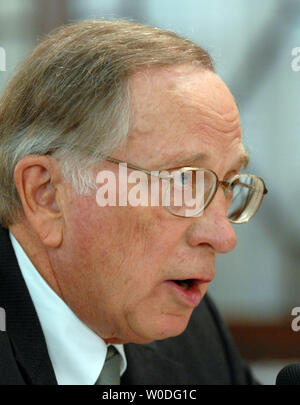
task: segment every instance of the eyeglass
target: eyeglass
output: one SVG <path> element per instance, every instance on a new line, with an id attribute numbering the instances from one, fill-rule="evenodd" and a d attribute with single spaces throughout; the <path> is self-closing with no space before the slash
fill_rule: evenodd
<path id="1" fill-rule="evenodd" d="M 216 173 L 210 169 L 191 167 L 183 167 L 170 174 L 163 172 L 151 171 L 111 157 L 105 156 L 103 159 L 112 163 L 119 164 L 126 164 L 128 168 L 146 173 L 151 176 L 156 176 L 164 180 L 168 180 L 168 187 L 165 187 L 162 198 L 163 206 L 170 214 L 181 217 L 197 217 L 202 215 L 204 210 L 209 206 L 216 194 L 220 185 L 223 188 L 227 204 L 227 217 L 231 223 L 239 224 L 247 222 L 256 214 L 262 202 L 264 195 L 268 192 L 264 182 L 260 177 L 250 174 L 238 174 L 228 179 L 220 181 Z M 189 196 L 183 200 L 180 196 L 181 191 Z M 185 192 L 189 189 L 189 193 Z"/>

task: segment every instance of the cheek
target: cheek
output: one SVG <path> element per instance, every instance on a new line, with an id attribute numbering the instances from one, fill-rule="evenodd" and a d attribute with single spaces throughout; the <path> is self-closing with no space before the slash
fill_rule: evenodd
<path id="1" fill-rule="evenodd" d="M 83 319 L 89 319 L 91 325 L 107 336 L 111 331 L 123 337 L 130 333 L 136 336 L 143 336 L 142 341 L 164 338 L 179 333 L 185 328 L 189 314 L 177 306 L 163 290 L 162 282 L 172 274 L 171 264 L 176 255 L 177 247 L 182 243 L 186 222 L 172 216 L 159 207 L 98 207 L 92 197 L 81 197 L 79 202 L 73 204 L 66 214 L 66 224 L 67 246 L 65 250 L 72 259 L 70 266 L 74 279 L 70 280 L 66 275 L 65 285 L 66 291 L 74 283 L 74 293 L 69 295 L 71 300 L 73 296 L 78 296 L 78 291 L 82 290 L 80 302 L 71 302 Z M 101 330 L 99 325 L 101 319 Z"/>
<path id="2" fill-rule="evenodd" d="M 137 303 L 150 294 L 155 287 L 170 274 L 170 264 L 176 255 L 177 247 L 181 242 L 185 227 L 184 222 L 170 215 L 162 207 L 98 207 L 95 201 L 95 197 L 89 196 L 81 196 L 69 209 L 66 215 L 66 221 L 67 249 L 72 252 L 81 268 L 85 268 L 85 278 L 89 272 L 96 289 L 108 284 L 115 286 L 111 291 L 114 296 L 125 296 L 128 302 Z"/>
<path id="3" fill-rule="evenodd" d="M 121 256 L 126 257 L 127 269 L 130 276 L 135 278 L 134 283 L 141 286 L 144 290 L 146 288 L 151 289 L 163 279 L 167 273 L 171 258 L 174 254 L 174 246 L 176 247 L 181 236 L 176 229 L 161 213 L 161 209 L 142 208 L 136 209 L 131 210 L 135 214 L 132 216 L 128 215 L 123 219 L 124 223 L 120 222 L 121 226 L 119 232 L 127 228 L 127 232 L 123 233 L 121 246 L 122 254 Z M 128 229 L 128 220 L 130 218 L 131 225 Z"/>
<path id="4" fill-rule="evenodd" d="M 107 220 L 102 221 L 102 231 L 107 233 L 100 246 L 100 250 L 96 247 L 96 253 L 101 251 L 101 272 L 111 279 L 115 286 L 114 293 L 126 296 L 126 304 L 135 305 L 153 294 L 153 290 L 164 280 L 169 277 L 171 263 L 176 255 L 177 247 L 182 241 L 182 223 L 175 220 L 169 214 L 158 208 L 153 209 L 141 207 L 132 208 L 128 207 L 115 208 Z"/>
<path id="5" fill-rule="evenodd" d="M 100 221 L 100 214 L 99 210 L 92 209 L 96 202 L 89 196 L 81 196 L 76 203 L 69 208 L 65 215 L 65 235 L 71 248 L 77 249 L 82 253 L 89 254 L 95 245 L 96 246 L 101 249 L 104 244 L 99 243 L 108 230 L 105 224 L 105 221 Z"/>
<path id="6" fill-rule="evenodd" d="M 162 207 L 99 207 L 96 202 L 96 194 L 91 196 L 72 197 L 65 213 L 65 225 L 70 245 L 78 247 L 86 253 L 92 255 L 96 255 L 102 262 L 109 259 L 113 260 L 115 266 L 122 266 L 122 262 L 133 263 L 141 262 L 145 266 L 174 253 L 186 227 L 184 222 L 166 212 Z"/>

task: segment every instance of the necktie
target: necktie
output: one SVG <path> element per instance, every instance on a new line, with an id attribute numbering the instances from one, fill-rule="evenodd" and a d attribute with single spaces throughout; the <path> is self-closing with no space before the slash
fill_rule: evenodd
<path id="1" fill-rule="evenodd" d="M 104 365 L 99 377 L 96 382 L 95 385 L 120 385 L 120 367 L 121 357 L 119 353 L 115 347 L 113 346 L 109 346 L 108 348 L 106 357 Z"/>

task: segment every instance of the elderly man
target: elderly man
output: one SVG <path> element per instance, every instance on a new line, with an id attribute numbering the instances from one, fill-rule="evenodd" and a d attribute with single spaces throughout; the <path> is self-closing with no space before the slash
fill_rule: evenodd
<path id="1" fill-rule="evenodd" d="M 217 254 L 231 251 L 236 246 L 236 236 L 231 224 L 246 222 L 255 214 L 266 191 L 263 181 L 254 175 L 239 175 L 240 170 L 247 165 L 248 156 L 242 145 L 239 113 L 230 91 L 215 73 L 209 55 L 199 46 L 170 32 L 129 22 L 100 20 L 79 22 L 60 28 L 40 43 L 9 84 L 2 97 L 0 108 L 0 218 L 1 222 L 0 303 L 6 314 L 6 332 L 0 332 L 0 384 L 120 384 L 137 384 L 250 384 L 255 382 L 239 355 L 211 300 L 205 294 L 215 271 L 214 265 Z M 156 182 L 156 199 L 139 202 L 139 196 Z M 174 197 L 176 191 L 184 192 L 187 187 L 192 193 L 189 200 Z M 103 172 L 113 174 L 115 187 L 104 178 Z M 133 173 L 143 175 L 135 185 L 130 177 Z M 112 204 L 105 204 L 105 198 L 115 193 Z M 139 190 L 134 199 L 130 193 L 138 186 Z M 121 175 L 126 168 L 127 178 Z"/>

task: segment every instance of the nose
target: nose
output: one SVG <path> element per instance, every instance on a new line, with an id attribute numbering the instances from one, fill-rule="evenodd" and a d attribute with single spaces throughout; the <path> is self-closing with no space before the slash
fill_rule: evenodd
<path id="1" fill-rule="evenodd" d="M 235 248 L 237 241 L 236 234 L 230 222 L 227 217 L 227 205 L 223 189 L 220 186 L 213 200 L 200 217 L 195 218 L 187 233 L 187 241 L 192 246 L 197 246 L 203 244 L 210 244 L 217 253 L 227 253 Z"/>

